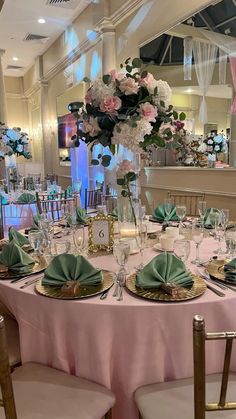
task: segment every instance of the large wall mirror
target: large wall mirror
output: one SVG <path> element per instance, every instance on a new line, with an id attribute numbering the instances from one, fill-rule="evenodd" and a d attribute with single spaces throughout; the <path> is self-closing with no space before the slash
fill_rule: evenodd
<path id="1" fill-rule="evenodd" d="M 222 134 L 224 141 L 223 151 L 219 157 L 226 165 L 229 161 L 228 144 L 230 140 L 230 134 L 231 108 L 233 91 L 229 60 L 227 51 L 234 46 L 236 52 L 236 15 L 236 3 L 232 0 L 213 1 L 212 5 L 201 11 L 140 48 L 140 56 L 150 67 L 151 71 L 157 79 L 162 79 L 168 82 L 172 90 L 172 103 L 177 111 L 186 112 L 186 128 L 196 139 L 201 136 L 205 139 L 206 135 L 212 131 L 216 134 Z M 209 75 L 210 82 L 206 89 L 207 120 L 203 124 L 199 118 L 199 111 L 203 96 L 202 76 L 196 73 L 195 64 L 199 62 L 194 52 L 194 47 L 192 55 L 192 46 L 195 41 L 214 46 L 208 52 L 207 59 L 215 61 L 212 71 L 212 79 Z M 174 165 L 173 155 L 169 152 L 160 151 L 160 153 L 156 153 L 155 158 L 162 165 Z M 190 63 L 192 63 L 192 70 L 190 71 Z M 206 72 L 212 70 L 207 67 Z"/>
<path id="2" fill-rule="evenodd" d="M 69 103 L 77 101 L 84 101 L 84 84 L 80 84 L 67 89 L 62 95 L 58 95 L 56 100 L 57 112 L 57 125 L 58 133 L 57 131 L 59 159 L 61 166 L 71 166 L 71 147 L 72 145 L 71 138 L 76 132 L 76 121 L 73 115 L 69 112 L 68 107 Z"/>

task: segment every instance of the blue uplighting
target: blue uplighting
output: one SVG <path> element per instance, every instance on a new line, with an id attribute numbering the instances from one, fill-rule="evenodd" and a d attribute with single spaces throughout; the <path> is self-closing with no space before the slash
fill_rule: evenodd
<path id="1" fill-rule="evenodd" d="M 93 80 L 101 73 L 102 69 L 102 63 L 101 58 L 98 53 L 97 51 L 94 51 L 92 55 L 91 69 L 90 72 L 90 79 Z"/>

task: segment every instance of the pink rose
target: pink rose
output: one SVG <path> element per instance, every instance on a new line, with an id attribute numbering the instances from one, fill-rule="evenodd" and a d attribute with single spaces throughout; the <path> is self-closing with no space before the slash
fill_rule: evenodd
<path id="1" fill-rule="evenodd" d="M 92 137 L 95 137 L 98 133 L 100 131 L 100 127 L 99 126 L 96 118 L 90 117 L 89 121 L 84 121 L 83 124 L 83 131 L 88 134 Z"/>
<path id="2" fill-rule="evenodd" d="M 150 122 L 155 122 L 157 115 L 157 108 L 148 102 L 141 104 L 139 110 L 140 116 L 141 116 L 145 119 Z"/>
<path id="3" fill-rule="evenodd" d="M 120 86 L 119 87 L 122 93 L 123 93 L 126 95 L 138 94 L 137 93 L 139 89 L 139 86 L 137 82 L 132 78 L 130 77 L 128 77 L 126 78 L 120 82 Z"/>
<path id="4" fill-rule="evenodd" d="M 121 100 L 119 97 L 115 96 L 105 96 L 100 105 L 100 110 L 103 112 L 114 114 L 118 113 L 116 111 L 120 109 L 122 104 Z"/>
<path id="5" fill-rule="evenodd" d="M 114 69 L 110 71 L 110 75 L 112 79 L 112 81 L 119 80 L 117 81 L 121 81 L 124 77 L 124 74 L 120 72 L 118 72 L 118 71 Z"/>
<path id="6" fill-rule="evenodd" d="M 90 91 L 88 91 L 85 96 L 85 102 L 89 104 L 93 103 L 92 102 L 92 96 Z"/>
<path id="7" fill-rule="evenodd" d="M 118 166 L 117 173 L 117 178 L 123 178 L 127 173 L 135 171 L 134 170 L 132 161 L 126 159 L 122 161 L 121 162 Z"/>
<path id="8" fill-rule="evenodd" d="M 140 82 L 139 82 L 141 86 L 147 87 L 153 85 L 153 84 L 155 81 L 155 80 L 152 74 L 150 73 L 148 73 L 146 77 L 140 79 Z"/>

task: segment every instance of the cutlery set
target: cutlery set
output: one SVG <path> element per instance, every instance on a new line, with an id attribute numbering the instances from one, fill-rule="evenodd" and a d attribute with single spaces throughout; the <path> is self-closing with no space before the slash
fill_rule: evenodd
<path id="1" fill-rule="evenodd" d="M 222 282 L 215 278 L 211 277 L 207 271 L 202 272 L 199 270 L 197 270 L 197 274 L 203 278 L 207 283 L 207 288 L 209 289 L 216 294 L 221 297 L 224 297 L 225 295 L 224 293 L 213 287 L 211 286 L 214 285 L 215 285 L 225 291 L 230 290 L 234 292 L 236 292 L 236 287 L 227 284 L 223 284 Z"/>
<path id="2" fill-rule="evenodd" d="M 123 290 L 126 278 L 124 273 L 123 272 L 119 272 L 116 277 L 115 288 L 113 293 L 112 296 L 117 298 L 117 301 L 122 301 L 123 299 Z M 108 290 L 107 290 L 102 293 L 100 297 L 100 300 L 103 300 L 107 298 L 108 294 L 112 287 L 113 287 L 114 283 L 113 284 Z"/>

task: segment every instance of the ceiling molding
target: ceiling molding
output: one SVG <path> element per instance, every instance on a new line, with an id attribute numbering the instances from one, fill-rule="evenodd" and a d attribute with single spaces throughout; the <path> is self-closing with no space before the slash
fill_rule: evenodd
<path id="1" fill-rule="evenodd" d="M 27 90 L 24 93 L 25 97 L 29 98 L 31 96 L 36 93 L 40 90 L 40 81 L 37 81 L 36 83 Z"/>
<path id="2" fill-rule="evenodd" d="M 118 25 L 125 19 L 143 5 L 146 1 L 147 0 L 128 0 L 127 2 L 118 9 L 111 15 L 110 19 L 113 25 L 116 26 Z"/>

